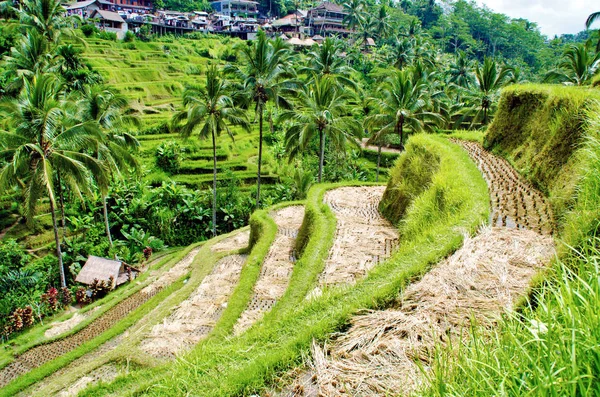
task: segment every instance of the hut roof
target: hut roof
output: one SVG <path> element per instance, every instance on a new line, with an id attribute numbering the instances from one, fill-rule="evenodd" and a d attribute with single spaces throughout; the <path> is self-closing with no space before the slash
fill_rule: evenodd
<path id="1" fill-rule="evenodd" d="M 96 10 L 92 13 L 91 18 L 98 17 L 99 15 L 99 19 L 104 20 L 123 23 L 125 22 L 121 16 L 118 13 L 109 11 L 101 10 Z"/>
<path id="2" fill-rule="evenodd" d="M 108 281 L 112 276 L 116 283 L 123 266 L 123 262 L 94 256 L 89 256 L 88 259 L 77 276 L 75 281 L 85 284 L 92 284 L 95 279 L 102 281 Z"/>

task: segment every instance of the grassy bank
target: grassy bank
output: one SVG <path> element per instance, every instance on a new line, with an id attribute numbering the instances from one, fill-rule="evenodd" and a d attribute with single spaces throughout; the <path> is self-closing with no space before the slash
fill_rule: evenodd
<path id="1" fill-rule="evenodd" d="M 513 162 L 519 171 L 546 190 L 552 200 L 560 232 L 557 237 L 559 257 L 545 274 L 543 282 L 538 283 L 530 300 L 523 305 L 517 313 L 508 313 L 494 330 L 472 328 L 470 340 L 457 348 L 457 352 L 444 351 L 431 373 L 428 388 L 418 394 L 426 396 L 466 395 L 473 396 L 508 395 L 551 396 L 600 396 L 600 282 L 600 242 L 598 233 L 600 222 L 600 109 L 594 99 L 597 95 L 581 89 L 537 87 L 510 89 L 503 94 L 500 110 L 486 137 L 487 144 Z M 513 131 L 508 131 L 512 128 L 507 119 L 512 117 Z M 535 146 L 542 148 L 536 155 Z"/>
<path id="2" fill-rule="evenodd" d="M 475 166 L 461 149 L 441 137 L 419 136 L 413 148 L 417 146 L 439 154 L 441 160 L 439 170 L 433 178 L 432 187 L 413 199 L 407 212 L 411 219 L 399 227 L 408 232 L 395 255 L 388 261 L 373 269 L 367 277 L 351 287 L 326 289 L 321 297 L 311 300 L 289 299 L 294 305 L 279 312 L 278 316 L 267 316 L 246 333 L 234 338 L 200 344 L 189 354 L 174 363 L 122 377 L 108 385 L 99 385 L 83 394 L 92 395 L 116 394 L 121 395 L 183 395 L 224 396 L 253 393 L 275 381 L 283 372 L 301 363 L 313 339 L 324 341 L 334 332 L 341 330 L 358 310 L 366 308 L 381 308 L 390 303 L 404 286 L 460 245 L 465 231 L 473 231 L 489 214 L 486 184 Z M 312 191 L 307 203 L 307 215 L 312 210 L 315 214 L 312 221 L 323 227 L 305 244 L 303 254 L 293 273 L 300 275 L 304 266 L 318 268 L 326 255 L 331 244 L 327 239 L 333 232 L 336 223 L 327 221 L 326 213 L 330 210 L 322 202 L 323 193 L 332 186 L 316 186 Z M 425 208 L 434 208 L 434 213 L 426 224 L 423 214 Z M 449 205 L 439 205 L 440 188 Z M 296 283 L 304 282 L 306 290 L 311 287 L 309 280 L 296 279 Z M 296 288 L 290 282 L 290 290 Z"/>

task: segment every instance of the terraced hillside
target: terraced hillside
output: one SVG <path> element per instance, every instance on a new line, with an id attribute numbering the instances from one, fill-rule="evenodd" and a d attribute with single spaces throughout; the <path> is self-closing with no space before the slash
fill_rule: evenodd
<path id="1" fill-rule="evenodd" d="M 161 377 L 173 358 L 184 357 L 202 366 L 208 371 L 241 362 L 246 363 L 223 392 L 213 388 L 213 392 L 228 394 L 242 385 L 236 382 L 269 362 L 274 363 L 291 354 L 296 364 L 314 337 L 322 338 L 344 323 L 349 314 L 362 307 L 372 307 L 393 294 L 417 271 L 444 254 L 461 240 L 460 233 L 444 233 L 456 220 L 471 229 L 485 214 L 485 201 L 480 182 L 468 182 L 464 174 L 462 184 L 474 188 L 460 202 L 464 209 L 453 222 L 446 218 L 437 223 L 444 237 L 436 240 L 435 249 L 425 256 L 414 257 L 415 247 L 431 244 L 430 238 L 421 241 L 406 239 L 396 247 L 397 230 L 379 216 L 376 208 L 384 190 L 381 186 L 324 185 L 314 188 L 306 204 L 280 205 L 268 211 L 260 211 L 253 215 L 250 236 L 243 230 L 211 240 L 199 248 L 189 247 L 186 259 L 181 253 L 178 261 L 173 260 L 170 269 L 158 269 L 152 274 L 153 280 L 140 285 L 137 294 L 160 293 L 130 317 L 135 321 L 119 322 L 108 331 L 96 330 L 93 321 L 76 332 L 59 335 L 55 343 L 64 344 L 81 335 L 94 334 L 89 342 L 72 346 L 66 357 L 48 361 L 39 360 L 35 368 L 26 368 L 17 375 L 11 370 L 30 354 L 54 350 L 54 344 L 43 345 L 15 356 L 10 364 L 1 370 L 7 384 L 2 391 L 11 394 L 21 391 L 25 395 L 59 394 L 69 395 L 100 380 L 107 381 L 120 374 L 127 374 L 127 382 L 142 382 L 119 390 L 133 390 Z M 444 160 L 469 165 L 467 157 L 444 138 L 422 138 L 417 145 L 445 148 Z M 203 382 L 178 386 L 198 390 L 198 394 L 209 395 Z M 331 282 L 331 268 L 344 268 L 346 275 Z M 456 186 L 450 189 L 461 197 L 466 193 Z M 109 311 L 99 315 L 98 322 L 111 315 Z M 475 167 L 471 164 L 471 176 L 477 176 Z M 161 360 L 166 366 L 152 367 Z M 396 281 L 388 279 L 390 274 L 395 274 Z M 359 244 L 366 237 L 370 244 Z M 172 389 L 176 396 L 183 390 Z M 406 261 L 415 263 L 406 269 Z"/>
<path id="2" fill-rule="evenodd" d="M 441 345 L 455 345 L 466 336 L 462 331 L 474 318 L 480 326 L 494 326 L 502 313 L 524 297 L 534 276 L 553 258 L 555 222 L 549 201 L 506 162 L 475 143 L 423 135 L 413 137 L 395 168 L 404 176 L 393 175 L 387 188 L 366 184 L 318 185 L 313 188 L 306 202 L 282 204 L 253 214 L 251 226 L 186 249 L 150 273 L 122 300 L 73 332 L 63 332 L 52 341 L 18 353 L 0 370 L 5 394 L 40 395 L 191 395 L 223 396 L 250 393 L 281 396 L 410 394 L 423 384 L 421 365 L 432 365 L 433 353 Z M 405 182 L 424 170 L 418 165 L 427 159 L 432 165 L 418 194 L 410 195 Z M 151 296 L 128 318 L 113 318 L 116 310 L 138 296 Z M 404 214 L 395 227 L 380 214 L 377 207 Z M 473 237 L 468 236 L 483 222 L 490 222 Z"/>

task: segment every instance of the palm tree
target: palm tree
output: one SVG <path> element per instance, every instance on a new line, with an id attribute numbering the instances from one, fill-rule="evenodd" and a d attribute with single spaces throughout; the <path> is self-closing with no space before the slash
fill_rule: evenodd
<path id="1" fill-rule="evenodd" d="M 64 16 L 65 12 L 60 0 L 24 0 L 19 3 L 20 7 L 15 9 L 20 21 L 21 25 L 27 28 L 28 32 L 34 31 L 38 33 L 51 43 L 57 43 L 62 36 L 75 36 L 71 28 L 69 18 Z"/>
<path id="2" fill-rule="evenodd" d="M 128 123 L 138 125 L 138 119 L 125 115 L 128 105 L 127 99 L 123 96 L 99 86 L 85 87 L 82 99 L 78 103 L 80 110 L 80 115 L 82 119 L 96 122 L 105 136 L 104 142 L 99 144 L 95 150 L 97 160 L 103 163 L 106 169 L 110 171 L 111 175 L 120 175 L 121 171 L 136 170 L 138 166 L 137 161 L 130 151 L 137 150 L 140 144 L 138 140 L 130 134 L 119 130 Z M 107 199 L 109 187 L 109 179 L 101 179 L 97 182 L 102 198 L 104 223 L 109 245 L 113 246 L 108 215 Z"/>
<path id="3" fill-rule="evenodd" d="M 308 55 L 308 66 L 301 70 L 302 73 L 307 73 L 310 77 L 315 75 L 322 76 L 329 75 L 333 77 L 336 82 L 349 87 L 356 88 L 356 83 L 350 77 L 355 71 L 345 63 L 344 59 L 340 56 L 343 46 L 343 42 L 327 37 L 320 47 L 315 46 Z"/>
<path id="4" fill-rule="evenodd" d="M 48 74 L 33 77 L 32 81 L 25 80 L 23 90 L 19 98 L 2 104 L 1 112 L 7 117 L 14 132 L 2 132 L 0 156 L 5 163 L 0 172 L 0 189 L 15 186 L 21 187 L 24 193 L 27 219 L 31 223 L 39 200 L 44 196 L 48 197 L 52 219 L 61 283 L 62 287 L 66 287 L 66 282 L 56 216 L 56 202 L 54 188 L 54 175 L 59 171 L 65 184 L 76 193 L 80 195 L 82 190 L 88 191 L 90 186 L 90 173 L 99 178 L 104 172 L 102 165 L 93 157 L 81 152 L 82 148 L 93 147 L 100 138 L 95 122 L 76 122 L 65 110 L 68 106 L 58 99 L 61 92 L 55 78 Z"/>
<path id="5" fill-rule="evenodd" d="M 408 38 L 396 38 L 390 56 L 388 60 L 393 66 L 400 70 L 401 70 L 408 66 L 411 62 L 414 56 L 413 40 Z"/>
<path id="6" fill-rule="evenodd" d="M 245 102 L 253 102 L 255 111 L 259 119 L 259 143 L 257 185 L 256 208 L 259 208 L 260 202 L 263 132 L 263 119 L 266 104 L 270 101 L 274 102 L 276 106 L 288 104 L 281 92 L 292 84 L 290 79 L 293 75 L 293 71 L 290 67 L 290 52 L 287 46 L 280 40 L 270 41 L 263 30 L 258 32 L 256 40 L 249 45 L 244 44 L 240 47 L 241 58 L 238 65 L 228 65 L 226 70 L 242 81 L 242 92 Z"/>
<path id="7" fill-rule="evenodd" d="M 338 150 L 343 150 L 348 142 L 357 144 L 357 139 L 360 135 L 360 126 L 347 111 L 349 101 L 351 97 L 347 91 L 337 85 L 330 75 L 321 77 L 315 75 L 311 83 L 298 93 L 298 99 L 294 110 L 283 112 L 280 116 L 280 121 L 288 121 L 289 125 L 286 135 L 286 147 L 291 159 L 307 147 L 316 134 L 319 138 L 319 160 L 318 183 L 322 181 L 325 147 L 327 136 Z"/>
<path id="8" fill-rule="evenodd" d="M 593 13 L 589 15 L 586 21 L 586 28 L 590 30 L 591 27 L 596 21 L 600 20 L 600 11 Z M 598 29 L 597 33 L 599 37 L 598 36 L 598 41 L 596 45 L 596 52 L 600 52 L 600 29 Z"/>
<path id="9" fill-rule="evenodd" d="M 365 119 L 365 126 L 375 130 L 368 143 L 376 143 L 382 141 L 385 135 L 394 134 L 399 135 L 400 145 L 403 148 L 404 130 L 407 126 L 414 132 L 430 129 L 434 126 L 443 122 L 443 117 L 438 113 L 429 110 L 432 106 L 432 101 L 428 94 L 426 83 L 421 79 L 413 79 L 413 73 L 409 70 L 395 72 L 390 78 L 383 81 L 378 89 L 381 95 L 377 102 L 377 110 Z"/>
<path id="10" fill-rule="evenodd" d="M 498 68 L 496 61 L 492 58 L 486 57 L 481 68 L 478 64 L 475 71 L 477 96 L 479 97 L 480 110 L 483 115 L 482 122 L 485 126 L 488 122 L 488 118 L 490 110 L 496 101 L 497 94 L 501 87 L 502 87 L 508 83 L 511 77 L 512 71 L 511 67 L 504 65 Z"/>
<path id="11" fill-rule="evenodd" d="M 207 71 L 205 87 L 187 87 L 184 93 L 184 105 L 186 109 L 174 115 L 172 122 L 175 128 L 180 130 L 182 135 L 187 138 L 197 129 L 201 139 L 212 138 L 213 156 L 213 186 L 212 233 L 216 237 L 217 155 L 216 139 L 224 130 L 233 140 L 233 135 L 228 125 L 239 125 L 247 129 L 249 127 L 245 112 L 234 105 L 232 98 L 228 95 L 231 88 L 227 81 L 223 80 L 215 66 L 210 66 Z"/>
<path id="12" fill-rule="evenodd" d="M 559 68 L 550 72 L 545 76 L 544 80 L 548 82 L 560 82 L 567 83 L 579 86 L 584 85 L 589 83 L 597 72 L 600 65 L 600 52 L 593 57 L 584 44 L 570 45 L 565 51 L 562 60 L 559 64 Z"/>
<path id="13" fill-rule="evenodd" d="M 454 63 L 451 63 L 447 72 L 448 78 L 448 82 L 454 84 L 459 87 L 468 89 L 474 82 L 473 74 L 472 76 L 471 71 L 472 66 L 471 63 L 463 51 L 458 51 L 456 58 Z"/>
<path id="14" fill-rule="evenodd" d="M 51 63 L 50 47 L 48 41 L 40 34 L 35 31 L 31 31 L 20 39 L 17 45 L 11 49 L 10 55 L 6 57 L 4 66 L 6 70 L 4 75 L 8 83 L 4 90 L 11 96 L 15 96 L 19 93 L 23 86 L 24 79 L 30 79 L 35 75 L 46 71 Z"/>
<path id="15" fill-rule="evenodd" d="M 343 21 L 350 30 L 360 26 L 363 22 L 365 17 L 365 5 L 364 0 L 350 0 L 343 3 L 342 5 L 346 14 Z"/>
<path id="16" fill-rule="evenodd" d="M 389 23 L 389 17 L 388 13 L 387 8 L 385 4 L 381 4 L 377 11 L 377 15 L 374 20 L 372 27 L 372 31 L 380 38 L 384 39 L 389 37 L 391 30 L 391 26 Z"/>

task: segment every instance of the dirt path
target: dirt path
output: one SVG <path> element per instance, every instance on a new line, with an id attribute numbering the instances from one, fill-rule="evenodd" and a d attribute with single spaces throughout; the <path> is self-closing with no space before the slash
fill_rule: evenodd
<path id="1" fill-rule="evenodd" d="M 551 216 L 548 205 L 541 194 L 528 186 L 506 162 L 485 151 L 477 144 L 460 142 L 469 152 L 484 175 L 490 189 L 493 215 L 491 222 L 497 227 L 487 227 L 474 238 L 466 238 L 463 247 L 429 272 L 418 282 L 409 286 L 398 300 L 398 307 L 388 310 L 372 312 L 354 317 L 349 330 L 332 341 L 329 346 L 313 345 L 311 371 L 300 374 L 292 386 L 280 394 L 288 396 L 369 396 L 406 395 L 418 388 L 423 382 L 420 366 L 427 368 L 435 353 L 436 343 L 453 341 L 457 345 L 470 325 L 470 319 L 476 318 L 480 325 L 493 327 L 503 312 L 511 310 L 516 300 L 525 294 L 532 278 L 540 268 L 548 264 L 554 254 Z"/>
<path id="2" fill-rule="evenodd" d="M 361 142 L 361 148 L 366 149 L 374 151 L 378 151 L 378 146 L 374 145 L 368 145 L 368 138 L 363 138 Z M 402 153 L 402 150 L 394 148 L 382 146 L 381 151 L 384 153 L 391 153 L 398 154 Z"/>
<path id="3" fill-rule="evenodd" d="M 275 304 L 278 299 L 285 294 L 296 259 L 294 251 L 294 246 L 304 215 L 304 206 L 289 206 L 271 213 L 278 229 L 277 234 L 262 265 L 260 276 L 254 288 L 254 293 L 248 308 L 242 313 L 234 328 L 234 333 L 239 334 L 247 329 Z"/>
<path id="4" fill-rule="evenodd" d="M 124 318 L 132 311 L 136 309 L 178 278 L 185 274 L 200 248 L 195 248 L 183 259 L 149 286 L 137 292 L 120 302 L 93 321 L 87 326 L 75 334 L 53 342 L 35 347 L 16 357 L 14 361 L 0 370 L 0 387 L 4 387 L 12 380 L 43 364 L 69 352 L 75 349 L 84 343 L 93 339 L 111 328 L 119 321 Z"/>
<path id="5" fill-rule="evenodd" d="M 389 257 L 398 241 L 398 231 L 393 225 L 379 214 L 378 205 L 386 186 L 362 186 L 360 187 L 343 187 L 326 192 L 324 200 L 334 213 L 337 221 L 334 241 L 323 271 L 319 278 L 320 286 L 339 284 L 353 283 L 357 279 L 363 276 L 372 268 L 381 261 Z"/>
<path id="6" fill-rule="evenodd" d="M 196 344 L 212 330 L 226 307 L 229 299 L 239 281 L 242 268 L 247 256 L 237 255 L 229 255 L 217 262 L 211 274 L 206 277 L 188 299 L 179 304 L 172 314 L 161 323 L 154 326 L 147 337 L 143 340 L 140 347 L 146 353 L 158 358 L 173 358 L 177 354 L 190 348 Z"/>
<path id="7" fill-rule="evenodd" d="M 10 225 L 1 231 L 0 232 L 0 240 L 2 240 L 8 232 L 20 222 L 22 218 L 20 217 L 18 217 L 13 224 Z"/>

